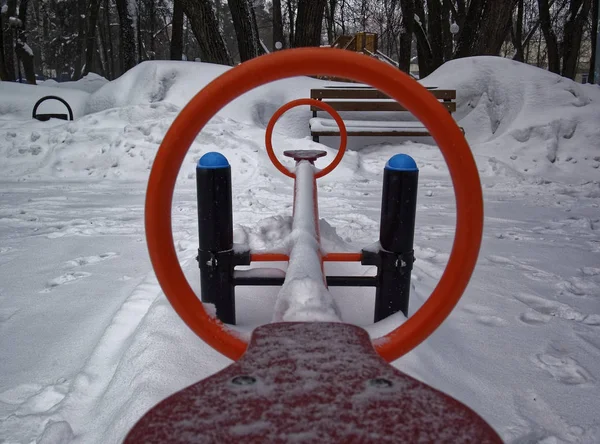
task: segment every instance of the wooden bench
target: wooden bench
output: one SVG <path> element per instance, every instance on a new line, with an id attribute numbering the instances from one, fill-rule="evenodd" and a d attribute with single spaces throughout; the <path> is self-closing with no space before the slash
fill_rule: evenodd
<path id="1" fill-rule="evenodd" d="M 311 98 L 319 100 L 331 106 L 338 112 L 367 112 L 376 111 L 380 112 L 407 111 L 403 106 L 376 89 L 364 86 L 348 86 L 340 87 L 335 86 L 311 90 Z M 348 120 L 344 119 L 348 136 L 406 136 L 410 137 L 431 135 L 421 122 L 417 121 Z M 312 137 L 315 142 L 319 142 L 319 136 L 339 136 L 339 130 L 334 120 L 330 118 L 326 119 L 317 117 L 317 112 L 323 110 L 311 105 L 312 117 L 309 123 Z M 456 111 L 456 90 L 428 88 L 433 95 L 452 113 Z"/>

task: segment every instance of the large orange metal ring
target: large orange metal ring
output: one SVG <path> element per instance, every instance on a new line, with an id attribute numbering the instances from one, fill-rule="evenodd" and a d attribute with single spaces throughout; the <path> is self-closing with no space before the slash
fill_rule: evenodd
<path id="1" fill-rule="evenodd" d="M 246 342 L 220 322 L 207 314 L 202 304 L 189 285 L 178 262 L 173 240 L 171 222 L 172 197 L 178 172 L 189 147 L 199 132 L 216 113 L 235 98 L 256 87 L 280 79 L 296 76 L 317 74 L 350 78 L 371 85 L 396 100 L 415 115 L 427 128 L 441 150 L 449 169 L 456 196 L 457 222 L 455 237 L 447 266 L 438 284 L 424 305 L 401 326 L 383 337 L 373 340 L 376 351 L 389 362 L 405 354 L 424 340 L 441 324 L 455 306 L 467 285 L 475 265 L 481 241 L 483 225 L 483 199 L 477 168 L 468 145 L 461 131 L 445 108 L 423 87 L 404 73 L 388 64 L 354 52 L 328 48 L 302 48 L 277 52 L 250 60 L 224 73 L 201 90 L 180 113 L 166 134 L 157 154 L 150 176 L 147 190 L 145 218 L 147 240 L 150 256 L 157 278 L 173 307 L 187 325 L 212 347 L 232 359 L 237 359 L 243 354 L 247 346 Z"/>
<path id="2" fill-rule="evenodd" d="M 318 100 L 310 98 L 301 98 L 289 102 L 278 109 L 271 118 L 267 126 L 265 137 L 265 142 L 268 156 L 275 167 L 282 173 L 288 177 L 295 178 L 295 174 L 289 171 L 277 158 L 274 152 L 272 144 L 272 134 L 277 121 L 286 111 L 297 106 L 306 105 L 312 105 L 328 112 L 334 119 L 339 127 L 340 135 L 340 144 L 337 155 L 329 165 L 315 174 L 316 179 L 320 178 L 330 173 L 341 161 L 346 150 L 347 142 L 347 133 L 345 125 L 341 117 L 334 108 L 328 104 Z"/>

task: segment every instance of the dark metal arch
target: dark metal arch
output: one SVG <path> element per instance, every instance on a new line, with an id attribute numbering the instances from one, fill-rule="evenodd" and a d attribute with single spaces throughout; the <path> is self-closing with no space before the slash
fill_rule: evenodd
<path id="1" fill-rule="evenodd" d="M 32 113 L 32 118 L 42 121 L 46 121 L 52 118 L 57 118 L 65 120 L 74 120 L 73 113 L 71 108 L 69 104 L 62 98 L 57 96 L 49 95 L 42 98 L 38 100 L 34 106 Z M 68 114 L 69 119 L 65 118 L 68 116 L 65 114 L 35 114 L 40 104 L 47 100 L 51 99 L 57 100 L 65 105 L 68 111 L 69 115 Z"/>

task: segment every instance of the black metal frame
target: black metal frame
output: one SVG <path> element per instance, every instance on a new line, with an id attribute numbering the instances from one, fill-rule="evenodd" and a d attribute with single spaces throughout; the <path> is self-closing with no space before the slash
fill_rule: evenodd
<path id="1" fill-rule="evenodd" d="M 418 178 L 418 170 L 408 171 L 385 168 L 384 173 L 381 220 L 379 241 L 380 247 L 377 251 L 362 250 L 361 265 L 377 266 L 377 276 L 326 276 L 327 286 L 352 287 L 376 287 L 374 318 L 375 323 L 401 310 L 408 317 L 411 273 L 414 260 L 413 246 Z M 233 241 L 233 230 L 231 166 L 217 168 L 196 168 L 199 233 L 199 246 L 197 259 L 199 264 L 201 285 L 201 301 L 215 305 L 217 317 L 224 323 L 235 324 L 235 286 L 281 286 L 284 282 L 284 277 L 250 276 L 235 276 L 235 266 L 251 265 L 251 251 L 235 251 Z"/>
<path id="2" fill-rule="evenodd" d="M 69 104 L 63 98 L 56 96 L 51 95 L 43 97 L 36 102 L 33 109 L 32 114 L 32 118 L 42 121 L 46 121 L 52 118 L 56 118 L 64 120 L 74 120 L 73 112 Z M 69 114 L 61 114 L 53 113 L 39 114 L 35 114 L 40 104 L 47 100 L 52 99 L 57 100 L 65 105 Z"/>

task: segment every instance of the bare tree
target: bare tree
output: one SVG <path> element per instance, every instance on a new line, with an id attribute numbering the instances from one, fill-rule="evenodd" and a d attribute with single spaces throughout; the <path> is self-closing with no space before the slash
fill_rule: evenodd
<path id="1" fill-rule="evenodd" d="M 3 27 L 2 31 L 4 32 L 3 40 L 4 62 L 4 75 L 6 80 L 11 81 L 16 81 L 15 70 L 14 45 L 14 31 L 16 15 L 16 0 L 7 0 L 3 19 Z"/>
<path id="2" fill-rule="evenodd" d="M 273 16 L 273 50 L 276 50 L 275 46 L 278 41 L 284 46 L 284 34 L 282 14 L 281 4 L 281 0 L 273 0 L 273 8 L 272 12 Z"/>
<path id="3" fill-rule="evenodd" d="M 597 62 L 596 58 L 598 35 L 598 23 L 600 19 L 600 2 L 597 0 L 593 2 L 592 15 L 591 40 L 591 55 L 589 72 L 588 79 L 588 83 L 600 83 L 598 78 L 595 77 L 595 66 Z"/>
<path id="4" fill-rule="evenodd" d="M 295 38 L 295 31 L 294 27 L 295 21 L 295 16 L 294 12 L 296 7 L 296 0 L 287 0 L 287 11 L 289 26 L 289 46 L 292 47 L 294 46 Z"/>
<path id="5" fill-rule="evenodd" d="M 516 20 L 512 27 L 511 32 L 511 39 L 515 48 L 516 52 L 513 58 L 514 60 L 522 62 L 524 61 L 523 46 L 523 18 L 524 0 L 518 0 L 517 5 L 517 15 Z"/>
<path id="6" fill-rule="evenodd" d="M 181 0 L 174 0 L 173 5 L 172 26 L 172 30 L 170 46 L 170 60 L 182 60 L 183 52 L 183 31 L 184 15 Z"/>
<path id="7" fill-rule="evenodd" d="M 512 16 L 517 0 L 472 0 L 469 5 L 467 11 L 461 30 L 458 36 L 455 58 L 477 55 L 499 55 L 503 44 L 509 32 L 512 20 Z"/>
<path id="8" fill-rule="evenodd" d="M 99 14 L 100 0 L 90 0 L 88 13 L 88 17 L 86 53 L 86 63 L 83 71 L 83 75 L 87 74 L 95 71 L 94 64 L 96 49 L 96 28 Z"/>
<path id="9" fill-rule="evenodd" d="M 8 80 L 8 76 L 4 54 L 4 42 L 3 33 L 4 35 L 3 26 L 3 18 L 4 14 L 0 13 L 0 81 L 4 81 Z"/>
<path id="10" fill-rule="evenodd" d="M 231 59 L 219 31 L 217 21 L 210 0 L 181 0 L 184 12 L 189 20 L 200 49 L 201 60 L 205 62 L 228 65 L 232 64 Z"/>
<path id="11" fill-rule="evenodd" d="M 120 33 L 120 39 L 121 71 L 122 73 L 130 69 L 135 66 L 137 62 L 136 39 L 134 25 L 134 18 L 128 6 L 132 4 L 131 0 L 115 0 L 115 2 L 120 21 L 120 25 L 119 29 Z"/>
<path id="12" fill-rule="evenodd" d="M 230 9 L 237 40 L 241 63 L 262 54 L 255 15 L 252 6 L 248 0 L 228 0 L 228 4 Z"/>
<path id="13" fill-rule="evenodd" d="M 550 8 L 548 0 L 538 0 L 540 23 L 541 28 L 546 44 L 548 60 L 548 68 L 551 72 L 560 73 L 560 58 L 557 38 L 552 27 L 550 12 Z"/>
<path id="14" fill-rule="evenodd" d="M 563 65 L 561 74 L 566 77 L 574 79 L 576 74 L 582 37 L 586 20 L 587 21 L 591 7 L 591 0 L 571 0 L 569 4 L 569 12 L 564 27 L 564 32 L 562 46 Z"/>
<path id="15" fill-rule="evenodd" d="M 18 62 L 22 63 L 24 70 L 26 79 L 29 84 L 36 84 L 34 65 L 34 56 L 32 51 L 27 42 L 27 20 L 28 0 L 21 0 L 17 25 L 14 30 L 17 32 L 17 38 L 15 44 L 15 52 L 18 58 Z"/>
<path id="16" fill-rule="evenodd" d="M 316 46 L 320 46 L 321 42 L 321 33 L 323 16 L 326 0 L 299 0 L 298 7 L 295 30 L 294 47 Z"/>
<path id="17" fill-rule="evenodd" d="M 410 71 L 412 44 L 412 38 L 414 29 L 415 4 L 414 0 L 400 0 L 400 6 L 402 14 L 402 22 L 399 40 L 399 54 L 398 59 L 399 69 L 407 73 L 411 72 Z"/>
<path id="18" fill-rule="evenodd" d="M 328 40 L 328 44 L 332 45 L 336 37 L 335 26 L 335 17 L 337 2 L 337 0 L 327 0 L 325 7 L 325 17 L 327 33 Z"/>

